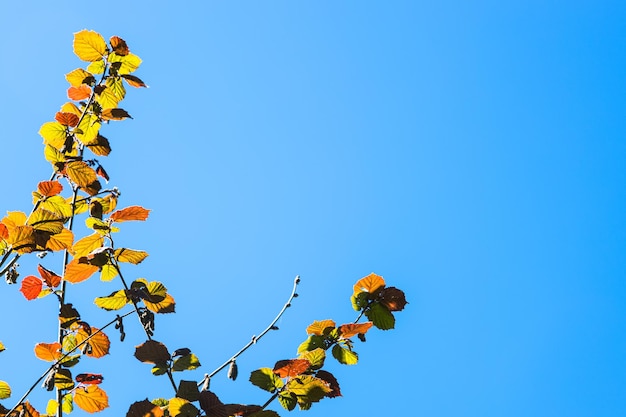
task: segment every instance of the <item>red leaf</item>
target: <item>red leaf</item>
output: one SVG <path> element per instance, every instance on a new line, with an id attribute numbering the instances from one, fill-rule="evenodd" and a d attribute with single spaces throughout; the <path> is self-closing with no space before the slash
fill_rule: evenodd
<path id="1" fill-rule="evenodd" d="M 60 193 L 64 189 L 61 183 L 57 181 L 41 181 L 38 185 L 38 192 L 43 195 L 47 197 L 55 196 Z"/>
<path id="2" fill-rule="evenodd" d="M 22 281 L 20 290 L 23 294 L 27 300 L 32 300 L 36 298 L 41 293 L 43 282 L 38 278 L 34 276 L 26 276 Z"/>
<path id="3" fill-rule="evenodd" d="M 79 117 L 75 114 L 74 113 L 62 112 L 57 112 L 55 116 L 55 120 L 59 122 L 61 124 L 65 126 L 73 127 L 77 126 L 79 121 Z M 69 90 L 68 93 L 69 95 Z"/>
<path id="4" fill-rule="evenodd" d="M 150 210 L 144 208 L 140 206 L 130 206 L 123 209 L 115 211 L 111 214 L 110 219 L 115 222 L 119 222 L 135 220 L 143 221 L 146 220 L 149 214 Z"/>
<path id="5" fill-rule="evenodd" d="M 103 376 L 100 374 L 85 373 L 83 374 L 78 374 L 75 378 L 76 382 L 88 385 L 99 384 L 103 381 Z"/>
<path id="6" fill-rule="evenodd" d="M 310 361 L 306 359 L 294 359 L 290 360 L 283 360 L 276 362 L 274 367 L 273 372 L 281 378 L 294 377 L 299 375 L 306 371 L 310 366 Z"/>

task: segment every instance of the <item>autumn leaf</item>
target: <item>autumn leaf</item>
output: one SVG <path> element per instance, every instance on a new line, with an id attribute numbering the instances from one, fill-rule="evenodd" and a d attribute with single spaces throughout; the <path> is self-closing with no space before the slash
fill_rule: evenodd
<path id="1" fill-rule="evenodd" d="M 94 169 L 89 166 L 88 164 L 83 161 L 73 161 L 67 163 L 65 170 L 70 180 L 79 186 L 83 188 L 88 186 L 97 180 L 97 175 Z"/>
<path id="2" fill-rule="evenodd" d="M 172 371 L 177 371 L 192 370 L 197 368 L 201 366 L 200 362 L 197 356 L 192 353 L 190 353 L 177 358 L 174 362 L 172 366 Z"/>
<path id="3" fill-rule="evenodd" d="M 11 396 L 11 389 L 9 385 L 9 384 L 4 381 L 0 381 L 0 400 L 8 398 Z"/>
<path id="4" fill-rule="evenodd" d="M 110 346 L 110 341 L 104 332 L 98 332 L 99 329 L 94 327 L 91 328 L 89 334 L 83 326 L 76 332 L 76 341 L 78 345 L 82 343 L 91 336 L 91 337 L 87 343 L 90 345 L 91 349 L 87 353 L 88 356 L 96 358 L 100 358 L 108 354 Z"/>
<path id="5" fill-rule="evenodd" d="M 357 323 L 347 324 L 342 325 L 338 328 L 343 338 L 350 338 L 358 334 L 364 334 L 373 326 L 373 322 L 368 322 L 364 323 L 355 324 Z"/>
<path id="6" fill-rule="evenodd" d="M 336 378 L 329 372 L 321 370 L 316 373 L 316 377 L 321 379 L 326 382 L 331 389 L 330 393 L 327 393 L 327 397 L 332 398 L 342 396 L 339 384 Z"/>
<path id="7" fill-rule="evenodd" d="M 27 300 L 31 300 L 36 299 L 41 292 L 43 283 L 40 279 L 34 276 L 27 276 L 22 280 L 20 290 L 24 296 Z"/>
<path id="8" fill-rule="evenodd" d="M 299 375 L 307 371 L 310 366 L 310 362 L 306 359 L 293 359 L 289 360 L 283 360 L 276 362 L 276 363 L 272 371 L 281 378 L 291 378 Z"/>
<path id="9" fill-rule="evenodd" d="M 96 385 L 90 385 L 86 387 L 76 389 L 74 393 L 74 402 L 78 407 L 87 412 L 92 413 L 101 411 L 108 407 L 108 397 L 105 391 Z"/>
<path id="10" fill-rule="evenodd" d="M 121 77 L 126 80 L 127 83 L 132 86 L 137 88 L 142 87 L 147 87 L 147 85 L 139 78 L 133 75 L 127 74 L 122 74 Z"/>
<path id="11" fill-rule="evenodd" d="M 28 224 L 35 229 L 44 231 L 49 232 L 52 234 L 60 233 L 63 229 L 64 218 L 53 212 L 43 209 L 39 208 L 32 213 L 29 218 Z"/>
<path id="12" fill-rule="evenodd" d="M 47 197 L 51 197 L 57 195 L 64 189 L 61 183 L 57 181 L 42 181 L 38 183 L 37 189 L 39 193 Z"/>
<path id="13" fill-rule="evenodd" d="M 109 108 L 111 109 L 106 109 L 102 111 L 101 116 L 103 120 L 118 120 L 116 121 L 122 120 L 128 118 L 132 118 L 129 113 L 125 110 L 120 108 Z"/>
<path id="14" fill-rule="evenodd" d="M 99 297 L 94 300 L 94 302 L 97 306 L 106 310 L 118 310 L 122 308 L 126 305 L 132 301 L 127 297 L 125 290 L 120 290 L 110 294 L 109 296 L 105 297 Z"/>
<path id="15" fill-rule="evenodd" d="M 309 361 L 310 363 L 309 369 L 316 370 L 322 368 L 324 364 L 326 356 L 326 351 L 321 348 L 317 348 L 310 351 L 307 351 L 301 354 L 300 357 Z"/>
<path id="16" fill-rule="evenodd" d="M 77 258 L 84 256 L 96 249 L 101 248 L 104 244 L 104 238 L 98 233 L 94 233 L 81 239 L 75 243 L 72 247 L 73 256 Z"/>
<path id="17" fill-rule="evenodd" d="M 87 385 L 96 385 L 102 383 L 103 379 L 104 379 L 102 375 L 100 374 L 85 373 L 81 374 L 78 374 L 75 378 L 76 382 L 81 383 Z"/>
<path id="18" fill-rule="evenodd" d="M 332 349 L 332 354 L 340 363 L 348 365 L 352 365 L 357 364 L 358 360 L 358 356 L 356 352 L 354 352 L 349 349 L 343 347 L 338 344 L 335 344 Z"/>
<path id="19" fill-rule="evenodd" d="M 92 74 L 83 69 L 79 68 L 70 72 L 65 75 L 66 80 L 70 83 L 71 86 L 77 87 L 83 84 L 88 84 L 84 81 L 94 77 Z"/>
<path id="20" fill-rule="evenodd" d="M 361 279 L 354 285 L 353 290 L 353 296 L 357 295 L 361 292 L 366 292 L 370 294 L 374 294 L 385 286 L 385 282 L 383 278 L 376 274 L 372 273 L 367 276 Z"/>
<path id="21" fill-rule="evenodd" d="M 96 139 L 101 126 L 100 120 L 98 116 L 94 114 L 85 114 L 78 127 L 73 130 L 79 140 L 85 145 L 91 143 L 95 139 Z"/>
<path id="22" fill-rule="evenodd" d="M 135 250 L 126 248 L 120 248 L 115 250 L 114 255 L 115 259 L 120 262 L 131 263 L 135 265 L 141 263 L 144 259 L 148 257 L 148 253 L 144 251 Z"/>
<path id="23" fill-rule="evenodd" d="M 390 312 L 396 311 L 402 311 L 407 303 L 404 292 L 394 287 L 388 287 L 384 288 L 380 294 L 380 303 L 387 308 Z"/>
<path id="24" fill-rule="evenodd" d="M 133 403 L 130 407 L 125 417 L 164 417 L 164 412 L 162 408 L 146 399 L 141 401 Z"/>
<path id="25" fill-rule="evenodd" d="M 283 381 L 276 375 L 272 369 L 268 368 L 261 368 L 252 372 L 249 380 L 252 384 L 262 389 L 272 393 L 282 388 L 284 385 Z"/>
<path id="26" fill-rule="evenodd" d="M 81 282 L 89 278 L 96 272 L 100 269 L 96 266 L 85 263 L 79 263 L 79 259 L 75 257 L 66 267 L 64 277 L 65 280 L 73 284 Z"/>
<path id="27" fill-rule="evenodd" d="M 67 132 L 66 127 L 57 121 L 53 122 L 47 122 L 43 124 L 40 128 L 38 133 L 44 140 L 44 144 L 50 145 L 56 149 L 59 150 L 63 148 L 67 136 Z"/>
<path id="28" fill-rule="evenodd" d="M 55 116 L 55 120 L 64 126 L 74 127 L 78 125 L 79 120 L 78 116 L 72 113 L 61 112 L 57 112 Z"/>
<path id="29" fill-rule="evenodd" d="M 83 30 L 74 34 L 73 49 L 75 54 L 83 61 L 92 62 L 100 60 L 107 53 L 107 46 L 103 37 L 98 33 L 94 31 Z"/>
<path id="30" fill-rule="evenodd" d="M 48 240 L 46 244 L 46 249 L 53 251 L 57 251 L 61 250 L 70 249 L 72 246 L 74 238 L 73 232 L 65 228 L 62 228 L 61 232 L 51 235 Z"/>
<path id="31" fill-rule="evenodd" d="M 61 347 L 61 343 L 55 342 L 53 343 L 40 343 L 36 344 L 35 349 L 35 353 L 36 357 L 42 360 L 52 362 L 57 361 L 62 355 L 60 351 Z"/>
<path id="32" fill-rule="evenodd" d="M 113 50 L 117 55 L 124 56 L 128 54 L 130 52 L 126 42 L 121 38 L 117 36 L 112 36 L 109 41 L 111 46 Z"/>
<path id="33" fill-rule="evenodd" d="M 198 414 L 198 409 L 192 404 L 187 400 L 180 398 L 177 397 L 170 399 L 168 409 L 170 417 L 196 417 Z"/>
<path id="34" fill-rule="evenodd" d="M 150 310 L 156 313 L 173 313 L 175 310 L 175 301 L 173 297 L 169 294 L 167 294 L 164 299 L 158 302 L 151 302 L 144 299 L 143 301 L 146 307 Z"/>
<path id="35" fill-rule="evenodd" d="M 142 61 L 139 57 L 131 53 L 126 54 L 128 55 L 120 56 L 114 52 L 109 55 L 109 61 L 111 64 L 112 68 L 116 69 L 118 74 L 122 75 L 124 74 L 128 74 L 135 71 L 140 65 Z"/>
<path id="36" fill-rule="evenodd" d="M 107 156 L 111 152 L 111 148 L 108 139 L 98 134 L 95 139 L 85 144 L 93 153 L 99 156 Z"/>
<path id="37" fill-rule="evenodd" d="M 67 97 L 74 101 L 79 101 L 84 100 L 90 97 L 92 92 L 91 88 L 84 84 L 77 87 L 71 85 L 67 91 Z M 62 124 L 64 124 L 60 121 L 58 121 Z M 67 127 L 69 124 L 65 124 Z M 74 127 L 77 123 L 73 125 Z M 78 122 L 78 120 L 75 121 Z"/>
<path id="38" fill-rule="evenodd" d="M 61 281 L 61 277 L 39 264 L 38 266 L 38 270 L 40 274 L 40 275 L 47 286 L 53 288 L 57 287 L 60 283 Z"/>
<path id="39" fill-rule="evenodd" d="M 331 320 L 323 320 L 321 321 L 315 321 L 310 325 L 306 329 L 307 334 L 313 334 L 321 336 L 329 334 L 324 331 L 328 329 L 333 330 L 336 326 L 335 322 Z"/>
<path id="40" fill-rule="evenodd" d="M 149 214 L 150 210 L 144 208 L 140 206 L 130 206 L 116 211 L 111 214 L 110 219 L 115 222 L 120 222 L 136 220 L 142 221 L 146 220 Z"/>

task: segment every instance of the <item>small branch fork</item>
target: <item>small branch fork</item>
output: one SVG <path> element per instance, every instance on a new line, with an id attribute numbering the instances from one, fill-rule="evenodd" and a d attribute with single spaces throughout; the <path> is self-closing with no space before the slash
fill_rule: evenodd
<path id="1" fill-rule="evenodd" d="M 276 324 L 285 312 L 291 305 L 293 299 L 297 297 L 297 287 L 300 282 L 300 276 L 296 276 L 294 280 L 292 291 L 287 301 L 273 321 L 257 336 L 256 335 L 252 336 L 251 340 L 225 362 L 212 372 L 205 375 L 203 379 L 198 383 L 198 387 L 207 386 L 210 379 L 223 369 L 232 363 L 242 354 L 248 349 L 255 344 L 267 333 L 271 330 L 276 330 Z"/>

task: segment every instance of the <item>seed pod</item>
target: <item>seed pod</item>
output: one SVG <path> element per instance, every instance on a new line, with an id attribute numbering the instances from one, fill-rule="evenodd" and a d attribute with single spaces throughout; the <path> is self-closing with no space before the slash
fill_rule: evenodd
<path id="1" fill-rule="evenodd" d="M 234 381 L 235 380 L 236 380 L 238 373 L 238 368 L 236 363 L 233 359 L 233 361 L 231 361 L 230 366 L 228 372 L 228 378 Z"/>

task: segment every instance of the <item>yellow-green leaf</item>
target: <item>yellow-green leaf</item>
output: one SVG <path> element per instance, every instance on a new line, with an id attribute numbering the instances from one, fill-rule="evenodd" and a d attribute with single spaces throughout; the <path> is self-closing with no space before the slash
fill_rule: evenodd
<path id="1" fill-rule="evenodd" d="M 175 360 L 172 367 L 172 371 L 177 371 L 192 370 L 197 368 L 201 366 L 199 360 L 195 354 L 191 353 L 180 357 Z"/>
<path id="2" fill-rule="evenodd" d="M 46 409 L 46 414 L 52 416 L 56 415 L 58 407 L 58 403 L 56 400 L 52 399 L 50 399 L 47 404 Z"/>
<path id="3" fill-rule="evenodd" d="M 88 164 L 83 161 L 73 161 L 66 164 L 66 172 L 69 178 L 76 184 L 81 187 L 86 187 L 93 183 L 93 182 L 97 180 L 97 175 L 94 169 L 89 166 Z"/>
<path id="4" fill-rule="evenodd" d="M 109 56 L 109 62 L 115 67 L 119 67 L 117 71 L 119 75 L 133 73 L 140 65 L 142 61 L 139 57 L 129 52 L 126 56 L 121 56 L 115 53 L 111 53 Z"/>
<path id="5" fill-rule="evenodd" d="M 57 214 L 40 208 L 35 211 L 30 215 L 28 224 L 29 223 L 34 229 L 49 232 L 53 234 L 60 233 L 63 229 L 64 218 L 61 217 Z"/>
<path id="6" fill-rule="evenodd" d="M 340 363 L 348 365 L 353 365 L 358 363 L 358 357 L 357 353 L 352 351 L 337 344 L 335 344 L 332 349 L 332 354 Z"/>
<path id="7" fill-rule="evenodd" d="M 74 34 L 73 51 L 82 61 L 92 62 L 100 60 L 107 53 L 107 46 L 103 37 L 98 33 L 94 31 L 83 30 Z"/>
<path id="8" fill-rule="evenodd" d="M 170 399 L 168 408 L 170 417 L 196 417 L 199 410 L 192 404 L 187 400 L 175 397 Z"/>
<path id="9" fill-rule="evenodd" d="M 127 296 L 125 290 L 120 290 L 115 292 L 105 297 L 99 297 L 94 300 L 94 302 L 97 306 L 106 310 L 118 310 L 122 308 L 131 302 Z"/>
<path id="10" fill-rule="evenodd" d="M 84 116 L 82 120 L 78 126 L 74 131 L 79 140 L 84 144 L 87 145 L 93 142 L 97 138 L 101 125 L 98 116 L 89 113 Z"/>
<path id="11" fill-rule="evenodd" d="M 91 63 L 87 66 L 87 71 L 91 72 L 93 74 L 102 74 L 104 71 L 106 67 L 104 60 L 100 59 L 102 60 L 98 60 Z"/>
<path id="12" fill-rule="evenodd" d="M 120 262 L 132 263 L 136 265 L 143 261 L 148 255 L 148 253 L 144 251 L 135 250 L 126 248 L 115 249 L 114 255 L 116 260 Z"/>
<path id="13" fill-rule="evenodd" d="M 38 133 L 41 135 L 44 140 L 43 143 L 51 146 L 59 150 L 63 148 L 67 135 L 67 130 L 65 126 L 55 120 L 54 122 L 47 122 L 43 124 L 40 128 Z"/>
<path id="14" fill-rule="evenodd" d="M 80 68 L 79 68 L 70 72 L 65 75 L 66 80 L 73 86 L 77 87 L 83 84 L 84 80 L 88 78 L 93 76 L 92 74 Z"/>
<path id="15" fill-rule="evenodd" d="M 112 281 L 117 275 L 118 277 L 118 271 L 116 267 L 110 263 L 108 263 L 101 267 L 101 274 L 100 279 L 105 282 L 107 282 Z"/>

